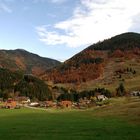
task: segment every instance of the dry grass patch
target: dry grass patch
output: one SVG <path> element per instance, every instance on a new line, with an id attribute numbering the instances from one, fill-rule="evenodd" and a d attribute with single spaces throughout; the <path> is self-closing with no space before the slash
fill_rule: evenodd
<path id="1" fill-rule="evenodd" d="M 132 122 L 139 123 L 140 125 L 140 98 L 138 97 L 133 98 L 129 97 L 123 97 L 119 98 L 114 98 L 110 99 L 110 105 L 100 107 L 96 107 L 94 110 L 94 114 L 92 115 L 96 116 L 101 117 L 109 116 L 113 116 L 121 118 L 130 122 Z"/>

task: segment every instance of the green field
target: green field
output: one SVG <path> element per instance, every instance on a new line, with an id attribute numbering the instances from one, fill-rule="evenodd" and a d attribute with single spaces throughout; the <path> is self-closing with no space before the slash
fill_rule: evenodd
<path id="1" fill-rule="evenodd" d="M 52 110 L 50 109 L 46 111 L 41 110 L 25 109 L 26 108 L 9 110 L 7 109 L 0 109 L 0 139 L 3 140 L 140 140 L 140 99 L 120 98 L 118 99 L 112 99 L 111 104 L 107 106 L 97 107 L 91 109 L 85 110 Z"/>

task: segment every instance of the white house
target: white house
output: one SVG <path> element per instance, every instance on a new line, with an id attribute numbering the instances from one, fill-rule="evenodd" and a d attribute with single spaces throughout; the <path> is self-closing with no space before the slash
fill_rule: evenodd
<path id="1" fill-rule="evenodd" d="M 96 97 L 98 101 L 103 101 L 109 99 L 104 95 L 97 95 Z"/>

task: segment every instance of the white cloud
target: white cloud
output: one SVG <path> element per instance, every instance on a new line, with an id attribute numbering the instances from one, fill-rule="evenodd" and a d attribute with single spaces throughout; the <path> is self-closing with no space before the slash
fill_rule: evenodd
<path id="1" fill-rule="evenodd" d="M 77 47 L 94 43 L 100 40 L 102 40 L 108 38 L 117 34 L 129 31 L 130 27 L 134 24 L 133 17 L 139 13 L 140 13 L 140 1 L 138 0 L 100 0 L 100 2 L 97 0 L 81 0 L 79 5 L 77 6 L 73 12 L 73 16 L 68 19 L 64 21 L 61 21 L 55 24 L 50 28 L 49 26 L 41 26 L 36 28 L 39 35 L 41 41 L 48 45 L 62 45 L 64 44 L 70 47 Z"/>
<path id="2" fill-rule="evenodd" d="M 12 9 L 5 4 L 4 3 L 0 3 L 0 11 L 3 11 L 8 13 L 12 13 Z"/>

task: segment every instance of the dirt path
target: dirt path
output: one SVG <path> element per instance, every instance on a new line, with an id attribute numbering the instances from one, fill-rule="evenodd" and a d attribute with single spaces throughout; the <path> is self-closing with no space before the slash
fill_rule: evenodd
<path id="1" fill-rule="evenodd" d="M 43 108 L 32 107 L 27 105 L 23 106 L 30 109 L 41 110 L 47 111 L 47 109 Z"/>

